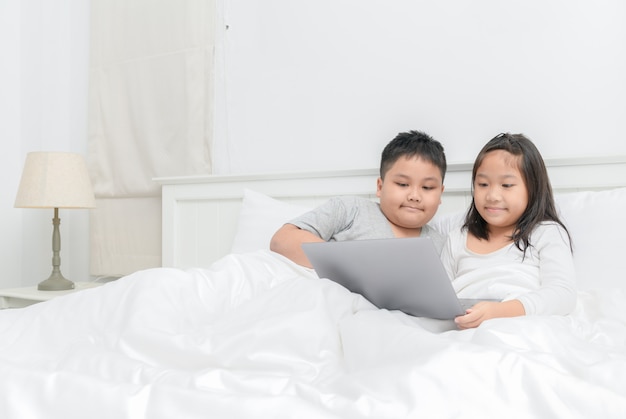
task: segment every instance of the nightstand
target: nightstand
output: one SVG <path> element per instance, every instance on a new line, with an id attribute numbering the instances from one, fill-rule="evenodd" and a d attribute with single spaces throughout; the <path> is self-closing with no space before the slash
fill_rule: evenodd
<path id="1" fill-rule="evenodd" d="M 11 308 L 19 308 L 28 306 L 40 302 L 49 300 L 53 298 L 65 295 L 86 289 L 104 285 L 100 282 L 75 282 L 75 288 L 70 290 L 54 291 L 42 291 L 38 290 L 36 285 L 28 287 L 5 289 L 0 289 L 0 309 Z"/>

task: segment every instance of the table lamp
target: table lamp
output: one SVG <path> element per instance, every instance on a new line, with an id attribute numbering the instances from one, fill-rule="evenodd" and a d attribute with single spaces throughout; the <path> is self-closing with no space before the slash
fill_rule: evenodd
<path id="1" fill-rule="evenodd" d="M 95 208 L 95 197 L 85 162 L 80 154 L 65 152 L 31 152 L 27 155 L 15 203 L 16 208 L 54 208 L 52 244 L 53 255 L 52 262 L 52 272 L 49 278 L 38 284 L 38 290 L 66 290 L 74 288 L 74 283 L 63 276 L 60 270 L 60 236 L 59 229 L 60 221 L 58 213 L 59 208 Z"/>

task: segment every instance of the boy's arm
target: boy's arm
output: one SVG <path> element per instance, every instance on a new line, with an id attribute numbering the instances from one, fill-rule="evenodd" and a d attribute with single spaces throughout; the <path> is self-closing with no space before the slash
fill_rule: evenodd
<path id="1" fill-rule="evenodd" d="M 288 258 L 294 262 L 300 265 L 311 268 L 312 266 L 302 249 L 301 244 L 305 242 L 322 242 L 323 240 L 316 235 L 306 230 L 301 229 L 292 224 L 285 224 L 274 234 L 270 242 L 270 250 L 280 254 Z"/>

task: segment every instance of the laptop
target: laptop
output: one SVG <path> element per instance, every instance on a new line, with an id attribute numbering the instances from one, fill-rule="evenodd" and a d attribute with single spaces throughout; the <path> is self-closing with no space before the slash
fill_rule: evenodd
<path id="1" fill-rule="evenodd" d="M 427 237 L 411 238 L 373 239 L 364 240 L 303 243 L 302 248 L 312 264 L 318 276 L 338 283 L 354 293 L 360 294 L 380 309 L 399 310 L 413 316 L 447 320 L 465 314 L 465 310 L 482 300 L 479 299 L 458 299 L 432 240 Z"/>

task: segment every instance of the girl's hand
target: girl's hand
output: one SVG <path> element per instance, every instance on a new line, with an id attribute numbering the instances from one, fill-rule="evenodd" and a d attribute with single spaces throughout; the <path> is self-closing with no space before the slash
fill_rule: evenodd
<path id="1" fill-rule="evenodd" d="M 508 317 L 512 317 L 525 315 L 525 311 L 523 306 L 519 300 L 509 300 L 511 301 L 499 302 L 493 302 L 483 301 L 478 303 L 471 308 L 467 310 L 465 315 L 459 316 L 455 318 L 455 323 L 459 329 L 465 329 L 477 327 L 484 321 L 493 318 Z"/>

